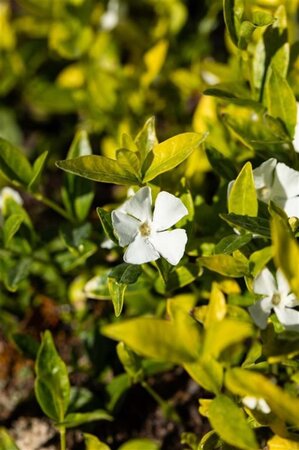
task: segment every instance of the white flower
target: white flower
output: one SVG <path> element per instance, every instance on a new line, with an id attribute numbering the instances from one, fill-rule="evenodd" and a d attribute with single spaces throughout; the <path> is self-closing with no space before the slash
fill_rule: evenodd
<path id="1" fill-rule="evenodd" d="M 15 190 L 9 187 L 4 187 L 0 192 L 0 224 L 2 224 L 3 220 L 3 216 L 5 208 L 5 204 L 8 199 L 12 199 L 17 203 L 21 205 L 23 204 L 23 202 L 22 198 L 19 193 Z"/>
<path id="2" fill-rule="evenodd" d="M 264 295 L 262 299 L 258 301 L 253 305 L 249 307 L 249 311 L 254 321 L 261 329 L 265 329 L 267 325 L 267 320 L 272 310 L 273 309 L 280 323 L 287 327 L 295 329 L 299 326 L 299 311 L 293 310 L 292 308 L 299 305 L 299 301 L 293 293 L 290 293 L 290 287 L 282 272 L 278 269 L 276 273 L 276 280 L 270 271 L 265 267 L 255 279 L 253 285 L 253 289 L 256 294 Z"/>
<path id="3" fill-rule="evenodd" d="M 263 398 L 259 398 L 248 396 L 247 396 L 242 399 L 242 404 L 243 402 L 244 406 L 250 409 L 255 409 L 265 414 L 269 414 L 271 411 L 271 410 L 268 404 Z"/>
<path id="4" fill-rule="evenodd" d="M 143 187 L 135 195 L 128 200 L 119 208 L 112 212 L 112 222 L 115 233 L 119 241 L 119 245 L 123 247 L 128 246 L 124 255 L 124 261 L 133 264 L 141 264 L 156 260 L 162 256 L 172 265 L 177 265 L 184 253 L 187 238 L 186 231 L 182 229 L 167 230 L 174 225 L 189 212 L 180 199 L 165 191 L 161 191 L 157 197 L 153 214 L 152 213 L 152 202 L 151 191 L 149 187 Z"/>
<path id="5" fill-rule="evenodd" d="M 276 159 L 272 158 L 263 163 L 257 168 L 253 170 L 254 181 L 257 192 L 258 199 L 268 204 L 270 200 L 277 204 L 281 208 L 285 211 L 289 218 L 293 216 L 299 217 L 299 172 L 289 167 L 286 164 L 278 162 Z"/>
<path id="6" fill-rule="evenodd" d="M 106 12 L 102 15 L 101 20 L 101 26 L 103 30 L 109 31 L 113 29 L 118 25 L 120 18 L 120 5 L 118 0 L 109 0 Z"/>
<path id="7" fill-rule="evenodd" d="M 297 101 L 297 121 L 295 129 L 294 137 L 293 141 L 293 145 L 296 152 L 299 152 L 299 104 Z"/>

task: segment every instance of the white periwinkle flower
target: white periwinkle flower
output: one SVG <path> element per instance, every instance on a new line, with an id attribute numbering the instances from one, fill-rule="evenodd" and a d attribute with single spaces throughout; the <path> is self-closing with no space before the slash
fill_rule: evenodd
<path id="1" fill-rule="evenodd" d="M 156 260 L 162 256 L 172 265 L 177 265 L 184 253 L 187 238 L 186 231 L 182 229 L 167 230 L 174 225 L 189 212 L 180 199 L 169 193 L 164 191 L 160 192 L 157 197 L 153 214 L 152 213 L 152 204 L 151 189 L 148 187 L 143 187 L 120 207 L 112 212 L 112 222 L 115 233 L 119 241 L 119 245 L 123 247 L 128 246 L 124 255 L 124 261 L 133 264 L 141 264 Z"/>
<path id="2" fill-rule="evenodd" d="M 294 217 L 299 217 L 299 172 L 289 167 L 286 164 L 278 162 L 276 159 L 272 158 L 263 163 L 257 168 L 253 170 L 254 181 L 257 192 L 257 195 L 260 201 L 267 203 L 271 200 L 284 210 L 289 217 L 296 216 Z"/>
<path id="3" fill-rule="evenodd" d="M 271 411 L 271 410 L 267 402 L 262 398 L 258 398 L 250 396 L 247 396 L 242 399 L 242 404 L 243 402 L 244 406 L 252 410 L 256 410 L 255 409 L 265 414 L 269 414 Z"/>
<path id="4" fill-rule="evenodd" d="M 299 312 L 291 308 L 295 307 L 299 305 L 299 301 L 293 293 L 290 293 L 290 287 L 282 272 L 278 269 L 276 273 L 276 280 L 268 268 L 264 268 L 261 272 L 255 279 L 253 285 L 254 292 L 263 296 L 263 298 L 249 307 L 249 311 L 254 321 L 261 329 L 265 329 L 267 325 L 267 319 L 273 309 L 280 323 L 286 327 L 296 329 L 299 325 Z"/>

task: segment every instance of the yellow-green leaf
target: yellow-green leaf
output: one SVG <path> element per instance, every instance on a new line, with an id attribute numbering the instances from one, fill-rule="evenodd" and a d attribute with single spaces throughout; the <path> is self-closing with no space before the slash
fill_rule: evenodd
<path id="1" fill-rule="evenodd" d="M 109 446 L 102 442 L 95 436 L 88 433 L 84 433 L 84 437 L 86 449 L 84 450 L 111 450 Z"/>
<path id="2" fill-rule="evenodd" d="M 219 395 L 211 402 L 208 408 L 208 417 L 212 426 L 222 439 L 229 444 L 233 445 L 235 447 L 246 450 L 258 450 L 259 448 L 253 431 L 247 422 L 243 411 L 228 397 L 224 395 Z"/>
<path id="3" fill-rule="evenodd" d="M 288 440 L 276 435 L 275 434 L 267 443 L 268 449 L 271 450 L 299 450 L 299 442 Z"/>
<path id="4" fill-rule="evenodd" d="M 234 182 L 229 195 L 228 205 L 229 213 L 234 213 L 234 214 L 250 216 L 254 217 L 257 216 L 258 208 L 257 196 L 255 187 L 254 182 L 251 163 L 247 162 L 243 167 L 237 178 Z"/>
<path id="5" fill-rule="evenodd" d="M 248 265 L 243 259 L 224 254 L 217 255 L 205 256 L 198 258 L 199 263 L 210 270 L 221 274 L 225 276 L 232 277 L 242 277 L 248 274 Z"/>
<path id="6" fill-rule="evenodd" d="M 188 133 L 183 133 L 166 140 L 161 143 L 156 145 L 151 153 L 149 153 L 146 161 L 147 169 L 144 175 L 143 181 L 147 182 L 155 178 L 159 175 L 172 169 L 181 163 L 203 142 L 207 135 L 198 133 L 186 132 Z"/>

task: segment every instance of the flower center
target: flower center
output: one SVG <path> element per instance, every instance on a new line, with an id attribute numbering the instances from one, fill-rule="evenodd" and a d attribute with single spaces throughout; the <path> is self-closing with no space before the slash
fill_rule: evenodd
<path id="1" fill-rule="evenodd" d="M 145 222 L 141 224 L 139 228 L 140 233 L 142 237 L 147 237 L 149 236 L 151 232 L 151 228 L 149 224 L 146 222 Z"/>
<path id="2" fill-rule="evenodd" d="M 279 293 L 274 293 L 276 294 L 273 294 L 271 301 L 274 306 L 280 305 L 279 304 L 281 300 L 281 297 Z"/>

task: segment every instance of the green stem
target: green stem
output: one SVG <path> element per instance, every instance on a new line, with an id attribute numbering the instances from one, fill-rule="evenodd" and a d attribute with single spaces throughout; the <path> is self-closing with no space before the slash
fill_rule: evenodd
<path id="1" fill-rule="evenodd" d="M 60 426 L 59 428 L 60 436 L 60 449 L 62 450 L 66 450 L 66 430 L 64 426 Z"/>
<path id="2" fill-rule="evenodd" d="M 68 213 L 62 208 L 54 202 L 40 193 L 31 193 L 31 194 L 36 200 L 40 201 L 47 206 L 53 210 L 66 219 L 73 223 L 75 222 L 75 219 Z"/>
<path id="3" fill-rule="evenodd" d="M 164 400 L 147 382 L 148 381 L 142 381 L 141 384 L 144 389 L 149 393 L 159 405 L 161 408 L 164 414 L 167 419 L 170 419 L 178 423 L 182 422 L 181 421 L 180 417 L 178 415 L 173 406 Z"/>

